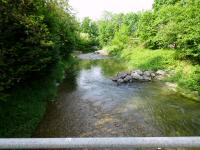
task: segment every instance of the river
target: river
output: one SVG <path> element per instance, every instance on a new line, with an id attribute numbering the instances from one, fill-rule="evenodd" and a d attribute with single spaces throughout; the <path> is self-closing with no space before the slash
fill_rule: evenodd
<path id="1" fill-rule="evenodd" d="M 126 65 L 118 60 L 109 58 L 100 57 L 93 54 L 82 54 L 80 57 L 81 59 L 75 69 L 67 73 L 65 79 L 59 88 L 59 93 L 56 101 L 50 102 L 45 115 L 34 134 L 34 137 L 118 137 L 141 136 L 200 136 L 200 103 L 187 98 L 171 90 L 161 82 L 136 82 L 129 84 L 116 85 L 110 78 L 120 71 L 127 70 Z"/>

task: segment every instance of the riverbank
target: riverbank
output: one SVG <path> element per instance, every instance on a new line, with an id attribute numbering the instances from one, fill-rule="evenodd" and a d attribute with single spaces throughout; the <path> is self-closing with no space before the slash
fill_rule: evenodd
<path id="1" fill-rule="evenodd" d="M 200 111 L 199 112 L 200 103 L 193 100 L 173 91 L 168 89 L 164 83 L 159 81 L 155 82 L 136 82 L 129 84 L 118 85 L 110 79 L 119 72 L 123 72 L 128 70 L 126 63 L 119 59 L 112 57 L 105 59 L 98 59 L 95 53 L 91 53 L 89 58 L 87 54 L 83 54 L 79 62 L 71 73 L 68 73 L 67 76 L 60 86 L 56 101 L 49 103 L 45 115 L 36 130 L 33 136 L 38 138 L 43 137 L 117 137 L 164 136 L 198 136 L 200 133 L 199 125 Z"/>
<path id="2" fill-rule="evenodd" d="M 1 101 L 0 110 L 0 137 L 30 137 L 40 121 L 43 117 L 46 110 L 46 106 L 48 101 L 53 101 L 56 96 L 59 83 L 64 79 L 65 75 L 65 70 L 69 70 L 73 63 L 74 63 L 74 59 L 71 57 L 66 60 L 61 61 L 50 70 L 49 69 L 48 73 L 37 79 L 35 79 L 20 85 L 10 91 L 10 95 L 5 102 Z"/>
<path id="3" fill-rule="evenodd" d="M 174 50 L 163 49 L 155 50 L 146 49 L 141 46 L 136 46 L 138 47 L 130 47 L 121 51 L 118 53 L 118 57 L 119 57 L 125 61 L 130 69 L 152 70 L 154 71 L 159 70 L 164 70 L 169 71 L 171 75 L 168 77 L 164 79 L 164 81 L 169 82 L 176 84 L 177 84 L 177 86 L 176 90 L 188 97 L 192 98 L 199 101 L 200 87 L 199 81 L 200 77 L 200 67 L 199 65 L 195 65 L 188 61 L 182 60 L 178 60 L 176 59 L 176 55 Z M 111 53 L 113 51 L 108 49 L 113 49 L 108 47 L 107 46 L 108 51 Z"/>

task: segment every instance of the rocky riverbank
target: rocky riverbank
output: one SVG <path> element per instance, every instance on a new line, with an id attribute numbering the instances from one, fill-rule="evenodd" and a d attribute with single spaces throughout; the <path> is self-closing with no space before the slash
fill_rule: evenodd
<path id="1" fill-rule="evenodd" d="M 119 83 L 119 84 L 124 83 L 131 83 L 135 81 L 149 81 L 147 82 L 151 81 L 156 80 L 154 79 L 160 80 L 164 78 L 169 75 L 166 71 L 162 70 L 154 71 L 147 70 L 145 71 L 139 70 L 135 70 L 128 72 L 124 72 L 118 73 L 114 78 L 113 76 L 112 81 Z"/>

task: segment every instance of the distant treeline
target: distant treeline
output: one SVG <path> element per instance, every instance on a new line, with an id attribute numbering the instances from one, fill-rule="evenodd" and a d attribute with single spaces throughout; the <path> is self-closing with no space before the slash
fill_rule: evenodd
<path id="1" fill-rule="evenodd" d="M 113 45 L 113 52 L 117 52 L 124 48 L 129 42 L 138 42 L 143 43 L 146 48 L 155 49 L 159 49 L 164 48 L 173 49 L 177 51 L 177 56 L 181 59 L 186 59 L 190 60 L 194 62 L 200 62 L 200 30 L 199 26 L 200 20 L 200 0 L 155 0 L 153 6 L 153 10 L 138 13 L 118 14 L 114 14 L 110 12 L 105 12 L 103 18 L 96 22 L 98 31 L 95 32 L 98 33 L 98 39 L 102 47 L 103 46 Z M 87 27 L 84 26 L 85 32 L 87 32 Z M 88 33 L 91 34 L 91 32 L 88 28 Z M 88 20 L 88 18 L 85 19 Z"/>
<path id="2" fill-rule="evenodd" d="M 95 22 L 86 18 L 82 22 L 89 22 L 87 27 L 83 25 L 84 30 L 82 30 L 90 35 L 94 35 L 101 47 L 109 51 L 110 54 L 116 55 L 122 58 L 126 61 L 133 67 L 143 69 L 151 69 L 155 70 L 160 69 L 171 70 L 174 72 L 173 76 L 169 80 L 176 83 L 180 86 L 193 91 L 198 91 L 200 95 L 200 0 L 155 0 L 153 6 L 152 10 L 135 13 L 119 14 L 115 14 L 111 12 L 105 12 L 102 18 Z M 92 34 L 91 29 L 89 25 L 95 25 L 96 33 L 98 34 Z"/>
<path id="3" fill-rule="evenodd" d="M 153 10 L 138 13 L 118 14 L 114 14 L 110 12 L 105 12 L 102 18 L 98 21 L 94 21 L 87 17 L 81 22 L 77 21 L 75 17 L 71 12 L 71 8 L 67 1 L 61 0 L 0 0 L 0 75 L 0 92 L 28 79 L 50 70 L 52 66 L 68 56 L 74 49 L 85 51 L 89 51 L 99 45 L 102 47 L 109 46 L 110 52 L 114 54 L 120 54 L 123 49 L 138 44 L 150 49 L 173 49 L 176 53 L 176 58 L 184 60 L 188 60 L 198 65 L 200 61 L 200 30 L 199 26 L 200 20 L 200 0 L 155 0 L 153 6 Z"/>

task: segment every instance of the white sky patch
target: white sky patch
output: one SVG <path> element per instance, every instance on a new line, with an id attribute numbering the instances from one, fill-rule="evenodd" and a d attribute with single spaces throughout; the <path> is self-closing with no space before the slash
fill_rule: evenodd
<path id="1" fill-rule="evenodd" d="M 78 17 L 81 19 L 88 16 L 93 19 L 99 19 L 102 15 L 104 11 L 109 11 L 115 13 L 119 13 L 136 12 L 145 10 L 149 10 L 152 8 L 153 0 L 69 0 L 69 3 L 72 7 L 76 13 L 77 17 Z"/>

